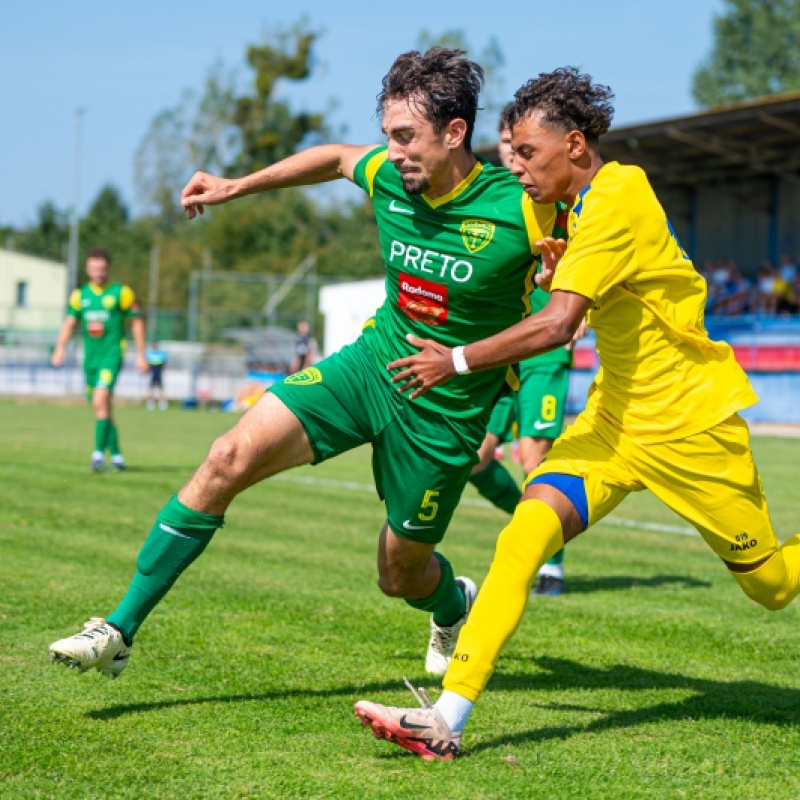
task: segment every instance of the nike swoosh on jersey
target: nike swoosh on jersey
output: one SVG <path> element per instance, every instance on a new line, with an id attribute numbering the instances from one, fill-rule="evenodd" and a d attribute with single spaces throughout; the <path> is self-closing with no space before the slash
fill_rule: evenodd
<path id="1" fill-rule="evenodd" d="M 392 212 L 412 215 L 415 213 L 412 209 L 397 205 L 393 199 L 389 206 L 389 211 Z"/>
<path id="2" fill-rule="evenodd" d="M 407 530 L 418 530 L 429 529 L 433 527 L 432 525 L 426 525 L 424 526 L 412 525 L 409 519 L 403 522 L 403 528 Z"/>
<path id="3" fill-rule="evenodd" d="M 534 421 L 534 427 L 538 430 L 543 430 L 554 426 L 557 423 L 553 422 L 543 423 L 538 420 Z"/>

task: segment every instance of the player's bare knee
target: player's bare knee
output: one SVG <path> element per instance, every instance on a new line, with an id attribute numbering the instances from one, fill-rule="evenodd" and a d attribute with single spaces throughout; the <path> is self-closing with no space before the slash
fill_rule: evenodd
<path id="1" fill-rule="evenodd" d="M 235 484 L 247 475 L 247 462 L 234 436 L 229 433 L 218 438 L 213 444 L 206 459 L 207 464 L 215 476 L 227 483 Z"/>

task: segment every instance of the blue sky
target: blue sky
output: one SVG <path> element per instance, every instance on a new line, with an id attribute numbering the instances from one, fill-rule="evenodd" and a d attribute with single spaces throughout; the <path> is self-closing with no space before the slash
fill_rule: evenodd
<path id="1" fill-rule="evenodd" d="M 136 208 L 133 175 L 134 153 L 155 114 L 177 103 L 184 88 L 198 88 L 216 59 L 245 73 L 244 56 L 247 44 L 260 42 L 269 29 L 288 26 L 304 15 L 313 28 L 323 31 L 315 51 L 319 69 L 307 84 L 283 90 L 297 108 L 324 110 L 333 99 L 338 104 L 330 120 L 352 144 L 376 141 L 374 98 L 393 56 L 414 46 L 422 28 L 434 34 L 460 27 L 477 52 L 494 36 L 499 40 L 506 62 L 502 75 L 508 94 L 538 72 L 575 64 L 613 88 L 617 96 L 616 125 L 692 113 L 691 74 L 711 48 L 713 15 L 722 9 L 722 0 L 672 0 L 668 3 L 622 0 L 561 4 L 533 0 L 498 3 L 463 0 L 459 4 L 412 0 L 389 4 L 364 0 L 269 2 L 265 0 L 200 0 L 183 4 L 146 0 L 124 5 L 96 0 L 68 3 L 51 0 L 30 0 L 25 3 L 3 3 L 0 20 L 0 224 L 24 225 L 34 221 L 37 206 L 49 198 L 63 208 L 72 204 L 75 110 L 84 107 L 80 210 L 82 214 L 105 182 L 117 185 L 132 208 Z"/>

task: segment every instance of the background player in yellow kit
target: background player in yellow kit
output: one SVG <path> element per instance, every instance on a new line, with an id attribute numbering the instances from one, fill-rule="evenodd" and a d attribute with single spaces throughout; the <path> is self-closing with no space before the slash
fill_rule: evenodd
<path id="1" fill-rule="evenodd" d="M 466 370 L 474 371 L 518 361 L 568 342 L 585 314 L 596 333 L 600 368 L 585 410 L 554 446 L 545 462 L 528 477 L 524 498 L 498 540 L 495 557 L 466 625 L 462 629 L 436 706 L 424 701 L 423 709 L 396 709 L 361 700 L 355 712 L 377 733 L 428 759 L 450 759 L 459 753 L 461 735 L 474 704 L 487 683 L 501 651 L 518 626 L 538 567 L 557 549 L 611 512 L 629 493 L 647 488 L 696 528 L 750 598 L 771 610 L 783 609 L 800 591 L 800 535 L 780 546 L 773 532 L 765 499 L 749 445 L 747 425 L 736 413 L 758 399 L 727 344 L 710 341 L 703 325 L 706 285 L 681 247 L 641 168 L 602 163 L 598 138 L 607 131 L 613 113 L 610 90 L 572 69 L 560 69 L 532 80 L 516 93 L 512 125 L 514 156 L 512 170 L 535 202 L 565 201 L 570 207 L 569 245 L 552 278 L 552 298 L 546 309 L 501 333 L 463 348 L 448 349 L 428 341 L 412 340 L 422 352 L 388 365 L 414 397 Z M 542 244 L 552 265 L 563 248 L 552 239 Z"/>

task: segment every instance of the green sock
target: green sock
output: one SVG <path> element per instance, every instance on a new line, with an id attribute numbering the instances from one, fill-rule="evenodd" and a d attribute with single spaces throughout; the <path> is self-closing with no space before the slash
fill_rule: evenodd
<path id="1" fill-rule="evenodd" d="M 494 459 L 486 468 L 470 477 L 470 481 L 476 488 L 480 494 L 491 502 L 497 507 L 512 515 L 522 496 L 520 488 L 506 468 Z"/>
<path id="2" fill-rule="evenodd" d="M 112 421 L 110 424 L 107 442 L 107 446 L 112 457 L 120 454 L 118 431 L 117 427 Z"/>
<path id="3" fill-rule="evenodd" d="M 130 642 L 149 613 L 166 594 L 181 574 L 203 551 L 218 528 L 223 526 L 225 517 L 206 514 L 190 509 L 173 496 L 160 512 L 137 558 L 137 571 L 121 603 L 107 619 L 123 633 L 125 640 Z"/>
<path id="4" fill-rule="evenodd" d="M 564 558 L 564 554 L 565 548 L 562 548 L 549 559 L 544 563 L 551 565 L 559 565 L 563 564 Z"/>
<path id="5" fill-rule="evenodd" d="M 406 599 L 406 603 L 417 609 L 432 612 L 435 624 L 444 626 L 452 624 L 466 612 L 466 605 L 463 593 L 456 582 L 453 570 L 449 561 L 437 551 L 432 554 L 439 560 L 441 567 L 441 580 L 435 591 L 430 596 L 420 599 Z"/>
<path id="6" fill-rule="evenodd" d="M 95 450 L 101 453 L 105 452 L 107 446 L 109 434 L 109 430 L 111 423 L 109 419 L 97 419 L 95 426 Z"/>

